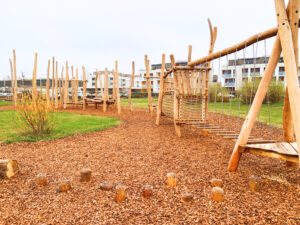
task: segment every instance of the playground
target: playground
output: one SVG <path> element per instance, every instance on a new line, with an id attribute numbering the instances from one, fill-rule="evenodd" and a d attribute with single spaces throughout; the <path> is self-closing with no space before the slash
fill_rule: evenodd
<path id="1" fill-rule="evenodd" d="M 124 110 L 121 115 L 122 124 L 107 130 L 75 135 L 66 138 L 32 143 L 22 142 L 2 145 L 0 154 L 1 158 L 13 158 L 17 160 L 21 168 L 20 173 L 14 178 L 2 181 L 0 222 L 15 223 L 77 223 L 118 224 L 131 223 L 135 224 L 148 223 L 198 223 L 253 223 L 259 220 L 263 223 L 284 223 L 297 224 L 299 220 L 298 208 L 299 192 L 299 171 L 293 167 L 286 167 L 284 161 L 253 155 L 242 158 L 238 172 L 229 174 L 225 169 L 231 154 L 234 142 L 215 135 L 203 137 L 198 130 L 187 127 L 183 127 L 181 139 L 174 135 L 172 123 L 169 119 L 162 118 L 160 126 L 156 126 L 145 109 L 137 109 L 132 112 Z M 124 184 L 127 189 L 127 199 L 121 205 L 114 201 L 114 191 L 103 191 L 99 188 L 102 181 L 109 181 L 115 184 Z M 210 201 L 210 194 L 211 188 L 209 182 L 212 178 L 219 178 L 223 180 L 225 193 L 225 200 L 220 203 Z M 256 193 L 249 190 L 248 179 L 252 174 L 258 174 L 261 178 L 262 189 Z M 70 179 L 73 188 L 66 194 L 56 193 L 57 186 L 63 179 Z M 67 112 L 106 116 L 115 116 L 114 112 L 104 113 L 91 107 L 84 112 L 80 110 L 69 110 Z M 79 181 L 79 170 L 87 167 L 92 169 L 92 177 L 90 182 L 84 183 Z M 178 182 L 176 188 L 171 188 L 165 185 L 166 175 L 170 172 L 176 172 Z M 153 198 L 145 199 L 141 194 L 141 190 L 144 184 L 153 184 Z M 36 175 L 41 172 L 46 172 L 49 182 L 47 186 L 36 186 Z M 191 192 L 194 197 L 193 202 L 184 202 L 181 198 L 185 192 Z M 254 130 L 258 135 L 264 132 L 261 127 Z M 280 131 L 274 131 L 280 138 Z M 227 123 L 226 117 L 223 123 Z"/>

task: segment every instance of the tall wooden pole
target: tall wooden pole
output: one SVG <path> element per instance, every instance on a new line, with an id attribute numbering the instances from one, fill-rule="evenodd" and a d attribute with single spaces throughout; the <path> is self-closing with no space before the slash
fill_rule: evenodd
<path id="1" fill-rule="evenodd" d="M 58 63 L 56 60 L 56 64 L 55 79 L 55 109 L 58 109 L 59 102 L 58 101 Z"/>
<path id="2" fill-rule="evenodd" d="M 79 86 L 78 73 L 78 68 L 76 68 L 76 75 L 75 90 L 75 103 L 78 103 L 78 90 Z"/>
<path id="3" fill-rule="evenodd" d="M 49 91 L 50 85 L 49 77 L 50 75 L 50 64 L 51 62 L 49 58 L 48 62 L 47 73 L 46 89 L 46 99 L 47 107 L 51 106 L 50 105 L 50 89 Z"/>
<path id="4" fill-rule="evenodd" d="M 69 97 L 69 76 L 68 71 L 69 73 L 68 69 L 69 71 L 68 61 L 66 61 L 66 65 L 65 80 L 64 95 L 64 109 L 66 109 Z"/>
<path id="5" fill-rule="evenodd" d="M 63 106 L 64 92 L 63 84 L 64 78 L 63 73 L 64 75 L 64 66 L 62 66 L 61 76 L 60 83 L 60 92 L 59 90 L 60 94 L 60 104 L 59 102 L 61 108 Z"/>
<path id="6" fill-rule="evenodd" d="M 86 77 L 85 68 L 86 67 L 82 66 L 83 74 L 83 110 L 86 110 L 86 90 L 87 82 Z"/>
<path id="7" fill-rule="evenodd" d="M 104 81 L 104 89 L 103 104 L 103 112 L 106 112 L 107 108 L 108 94 L 109 96 L 108 91 L 108 70 L 109 69 L 105 68 Z M 101 80 L 101 77 L 100 78 Z"/>
<path id="8" fill-rule="evenodd" d="M 33 72 L 32 85 L 32 99 L 33 103 L 36 103 L 37 97 L 37 86 L 36 82 L 37 74 L 37 53 L 35 53 L 34 66 Z"/>
<path id="9" fill-rule="evenodd" d="M 13 67 L 12 61 L 13 60 L 9 59 L 10 64 L 11 76 L 11 88 L 12 96 L 13 106 L 15 106 L 15 95 L 14 86 L 14 82 Z"/>
<path id="10" fill-rule="evenodd" d="M 52 87 L 51 100 L 52 106 L 54 106 L 54 102 L 55 96 L 54 88 L 55 72 L 55 59 L 53 55 L 52 62 L 52 83 L 51 81 Z"/>
<path id="11" fill-rule="evenodd" d="M 135 69 L 135 63 L 136 62 L 132 61 L 132 73 L 131 77 L 129 90 L 128 97 L 129 108 L 131 112 L 133 110 L 132 107 L 131 97 L 132 95 L 132 88 L 134 83 Z"/>
<path id="12" fill-rule="evenodd" d="M 71 84 L 71 94 L 72 98 L 71 102 L 74 103 L 75 101 L 75 82 L 74 73 L 73 66 L 71 66 L 72 77 Z"/>
<path id="13" fill-rule="evenodd" d="M 165 80 L 164 76 L 165 68 L 165 54 L 162 54 L 162 61 L 160 77 L 160 85 L 159 96 L 158 101 L 157 110 L 156 125 L 159 125 L 160 123 L 161 116 L 162 112 L 162 104 L 164 92 L 165 86 Z"/>
<path id="14" fill-rule="evenodd" d="M 98 98 L 98 72 L 96 69 L 95 83 L 95 98 Z"/>
<path id="15" fill-rule="evenodd" d="M 14 107 L 17 107 L 18 99 L 18 87 L 17 82 L 18 82 L 17 78 L 16 65 L 16 53 L 14 49 L 13 51 L 13 62 L 14 66 L 13 64 L 14 72 L 14 93 L 15 91 L 14 100 Z"/>
<path id="16" fill-rule="evenodd" d="M 101 72 L 97 71 L 97 73 L 99 78 L 100 90 L 100 94 L 102 100 L 104 96 L 104 88 L 102 82 Z"/>
<path id="17" fill-rule="evenodd" d="M 143 56 L 145 57 L 146 76 L 147 86 L 148 102 L 148 109 L 152 117 L 153 116 L 154 116 L 152 101 L 151 87 L 150 72 L 150 67 L 148 57 L 147 55 Z"/>
<path id="18" fill-rule="evenodd" d="M 298 85 L 298 69 L 296 61 L 294 45 L 293 44 L 293 37 L 287 14 L 285 10 L 285 4 L 284 0 L 275 0 L 275 5 L 277 17 L 278 26 L 278 32 L 280 37 L 280 41 L 282 48 L 283 57 L 285 66 L 286 76 L 288 91 L 290 106 L 295 133 L 298 150 L 300 149 L 300 89 Z M 292 8 L 293 12 L 295 10 L 299 15 L 299 2 L 295 5 L 298 5 L 298 8 Z"/>
<path id="19" fill-rule="evenodd" d="M 116 88 L 117 100 L 117 110 L 119 116 L 121 113 L 121 106 L 120 99 L 119 84 L 119 79 L 118 66 L 118 62 L 116 59 L 115 64 L 115 68 L 116 80 L 116 84 L 117 90 Z"/>

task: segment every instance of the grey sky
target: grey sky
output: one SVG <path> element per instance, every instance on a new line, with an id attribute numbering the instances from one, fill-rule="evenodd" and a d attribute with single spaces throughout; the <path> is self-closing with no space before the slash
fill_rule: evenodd
<path id="1" fill-rule="evenodd" d="M 17 57 L 17 71 L 19 76 L 21 71 L 31 78 L 33 66 L 34 53 L 38 52 L 38 74 L 45 75 L 47 67 L 47 60 L 54 55 L 59 62 L 60 67 L 67 59 L 70 65 L 77 67 L 85 66 L 90 73 L 96 69 L 103 70 L 106 66 L 110 69 L 114 67 L 114 60 L 119 59 L 119 71 L 131 73 L 131 60 L 136 60 L 136 70 L 144 68 L 144 54 L 148 54 L 151 63 L 159 63 L 161 59 L 161 54 L 166 52 L 169 61 L 169 54 L 175 53 L 175 59 L 186 59 L 188 44 L 193 45 L 193 51 L 192 60 L 208 54 L 209 34 L 207 20 L 209 16 L 214 26 L 218 26 L 218 35 L 215 48 L 217 50 L 227 47 L 243 40 L 254 34 L 276 26 L 275 8 L 272 0 L 184 0 L 153 0 L 149 1 L 139 0 L 22 0 L 1 0 L 0 15 L 1 38 L 0 45 L 0 79 L 6 78 L 10 74 L 9 59 L 12 55 L 12 49 L 16 49 Z M 269 55 L 273 40 L 269 40 L 267 46 Z M 259 53 L 264 49 L 261 43 Z M 242 52 L 237 56 L 242 57 Z"/>

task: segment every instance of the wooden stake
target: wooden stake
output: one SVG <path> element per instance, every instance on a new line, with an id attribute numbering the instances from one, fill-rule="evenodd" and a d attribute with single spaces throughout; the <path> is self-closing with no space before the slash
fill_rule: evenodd
<path id="1" fill-rule="evenodd" d="M 159 96 L 158 101 L 157 110 L 156 125 L 159 125 L 160 123 L 161 116 L 162 112 L 162 103 L 165 87 L 165 80 L 164 76 L 165 66 L 165 54 L 162 54 L 162 63 L 160 77 L 160 85 Z"/>
<path id="2" fill-rule="evenodd" d="M 14 83 L 13 66 L 12 61 L 13 60 L 9 59 L 10 64 L 11 76 L 11 88 L 12 96 L 13 106 L 15 106 L 15 98 Z"/>
<path id="3" fill-rule="evenodd" d="M 51 62 L 49 58 L 48 63 L 47 74 L 46 89 L 46 97 L 47 107 L 51 106 L 50 105 L 50 89 L 49 91 L 50 85 L 49 77 L 50 75 L 50 64 Z"/>
<path id="4" fill-rule="evenodd" d="M 14 72 L 14 93 L 15 91 L 14 100 L 14 107 L 17 107 L 18 97 L 18 90 L 17 79 L 16 64 L 16 53 L 14 49 L 13 51 L 13 62 L 14 66 L 13 64 Z"/>
<path id="5" fill-rule="evenodd" d="M 32 87 L 32 99 L 33 103 L 36 103 L 37 97 L 37 89 L 36 91 L 37 85 L 36 87 L 37 83 L 36 85 L 37 71 L 37 53 L 35 53 L 34 66 L 33 72 Z"/>
<path id="6" fill-rule="evenodd" d="M 117 77 L 116 81 L 117 91 L 116 89 L 117 99 L 117 105 L 118 115 L 122 114 L 121 113 L 121 105 L 120 100 L 119 85 L 119 79 L 118 66 L 118 62 L 116 59 L 115 63 L 115 67 L 116 79 Z"/>
<path id="7" fill-rule="evenodd" d="M 71 84 L 71 95 L 72 97 L 71 102 L 74 103 L 75 101 L 75 80 L 73 66 L 71 66 L 72 77 Z"/>
<path id="8" fill-rule="evenodd" d="M 78 90 L 79 86 L 78 73 L 78 68 L 76 68 L 76 74 L 75 89 L 75 102 L 77 105 L 78 101 Z"/>
<path id="9" fill-rule="evenodd" d="M 95 83 L 95 98 L 98 98 L 98 72 L 96 69 Z"/>
<path id="10" fill-rule="evenodd" d="M 129 90 L 128 97 L 128 102 L 130 111 L 133 111 L 132 106 L 131 98 L 132 92 L 132 88 L 134 84 L 135 68 L 135 63 L 136 62 L 132 61 L 132 73 L 131 77 Z"/>
<path id="11" fill-rule="evenodd" d="M 68 108 L 67 107 L 67 105 L 69 97 L 69 76 L 68 71 L 69 67 L 68 65 L 68 61 L 66 61 L 66 65 L 65 80 L 64 95 L 64 109 Z"/>
<path id="12" fill-rule="evenodd" d="M 56 60 L 56 64 L 55 79 L 55 109 L 58 109 L 58 63 Z"/>
<path id="13" fill-rule="evenodd" d="M 55 95 L 54 88 L 55 72 L 55 59 L 53 55 L 52 62 L 52 83 L 51 81 L 52 85 L 52 89 L 51 98 L 51 103 L 53 107 L 54 105 L 54 101 Z"/>
<path id="14" fill-rule="evenodd" d="M 87 82 L 86 77 L 85 68 L 86 67 L 82 66 L 83 74 L 83 110 L 87 109 L 86 108 L 86 90 Z"/>
<path id="15" fill-rule="evenodd" d="M 106 112 L 107 111 L 107 107 L 108 95 L 109 95 L 108 90 L 108 70 L 109 69 L 105 68 L 104 81 L 104 89 L 103 104 L 103 112 Z"/>
<path id="16" fill-rule="evenodd" d="M 149 56 L 145 55 L 145 59 L 146 75 L 147 88 L 148 100 L 148 109 L 150 113 L 151 116 L 154 116 L 152 101 L 151 87 L 150 72 L 150 67 L 148 57 Z"/>
<path id="17" fill-rule="evenodd" d="M 64 67 L 62 66 L 61 78 L 60 87 L 60 107 L 64 106 L 63 105 L 64 93 L 64 88 L 63 84 L 64 78 L 63 73 L 64 75 Z"/>

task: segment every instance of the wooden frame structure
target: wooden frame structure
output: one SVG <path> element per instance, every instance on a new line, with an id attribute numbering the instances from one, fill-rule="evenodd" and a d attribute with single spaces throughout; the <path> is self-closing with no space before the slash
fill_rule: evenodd
<path id="1" fill-rule="evenodd" d="M 228 168 L 229 171 L 236 171 L 241 157 L 242 153 L 248 152 L 260 155 L 281 159 L 288 161 L 300 163 L 299 157 L 300 141 L 300 89 L 298 85 L 298 40 L 299 12 L 300 0 L 290 0 L 287 9 L 285 9 L 285 0 L 274 0 L 275 4 L 278 28 L 274 28 L 262 33 L 253 36 L 245 41 L 226 49 L 191 62 L 187 65 L 192 66 L 198 65 L 208 60 L 213 60 L 237 51 L 257 42 L 277 35 L 268 63 L 250 109 L 241 130 L 232 153 Z M 248 144 L 249 137 L 254 124 L 264 99 L 266 95 L 281 53 L 283 53 L 287 84 L 283 117 L 284 143 L 270 143 Z M 296 143 L 294 139 L 294 133 L 296 138 Z"/>

